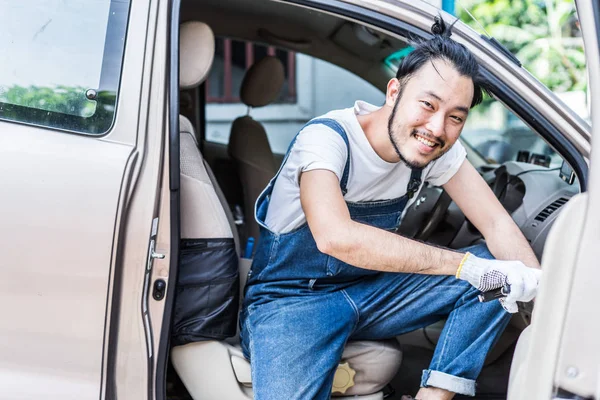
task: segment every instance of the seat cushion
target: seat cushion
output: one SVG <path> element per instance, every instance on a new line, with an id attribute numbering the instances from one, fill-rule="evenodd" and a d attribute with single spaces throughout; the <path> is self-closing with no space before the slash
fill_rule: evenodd
<path id="1" fill-rule="evenodd" d="M 400 366 L 402 358 L 402 354 L 398 343 L 396 339 L 378 341 L 351 341 L 347 343 L 342 356 L 342 363 L 347 362 L 356 373 L 354 377 L 355 385 L 349 388 L 344 394 L 344 396 L 355 395 L 363 395 L 377 392 L 390 382 L 397 372 Z"/>
<path id="2" fill-rule="evenodd" d="M 186 344 L 174 347 L 171 354 L 173 364 L 179 375 L 194 399 L 250 398 L 251 378 L 251 372 L 250 363 L 244 358 L 239 345 L 232 345 L 226 342 L 211 341 Z M 382 341 L 349 341 L 343 353 L 341 363 L 347 362 L 356 373 L 354 377 L 354 386 L 350 387 L 344 394 L 334 392 L 333 396 L 343 396 L 364 395 L 377 392 L 390 382 L 398 370 L 402 357 L 398 342 L 394 339 Z"/>

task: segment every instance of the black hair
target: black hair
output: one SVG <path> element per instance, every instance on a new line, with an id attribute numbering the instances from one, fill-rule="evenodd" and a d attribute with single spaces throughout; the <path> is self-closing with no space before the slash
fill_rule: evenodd
<path id="1" fill-rule="evenodd" d="M 442 60 L 452 64 L 459 74 L 472 79 L 474 86 L 473 101 L 472 99 L 471 108 L 482 102 L 483 98 L 483 91 L 489 93 L 488 84 L 484 77 L 481 75 L 479 64 L 471 52 L 463 45 L 450 38 L 453 25 L 447 26 L 442 18 L 440 14 L 435 18 L 431 30 L 434 36 L 429 39 L 413 40 L 412 46 L 415 48 L 401 62 L 396 73 L 396 77 L 401 83 L 401 91 L 404 86 L 417 71 L 428 61 Z"/>

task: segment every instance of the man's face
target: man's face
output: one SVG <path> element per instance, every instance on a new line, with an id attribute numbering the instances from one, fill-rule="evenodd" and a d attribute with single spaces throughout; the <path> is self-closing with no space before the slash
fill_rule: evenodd
<path id="1" fill-rule="evenodd" d="M 435 60 L 425 64 L 405 83 L 403 89 L 398 86 L 394 92 L 394 83 L 388 84 L 388 104 L 395 99 L 393 109 L 388 122 L 388 131 L 392 145 L 402 161 L 412 168 L 422 168 L 448 151 L 458 138 L 465 123 L 473 97 L 474 86 L 471 78 L 460 75 L 452 65 L 440 60 Z"/>

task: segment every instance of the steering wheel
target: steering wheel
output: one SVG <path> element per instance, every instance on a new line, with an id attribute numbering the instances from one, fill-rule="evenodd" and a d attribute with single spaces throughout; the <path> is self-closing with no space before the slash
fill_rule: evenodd
<path id="1" fill-rule="evenodd" d="M 418 230 L 415 234 L 414 239 L 424 241 L 428 240 L 435 231 L 444 218 L 449 207 L 452 202 L 451 198 L 446 191 L 438 187 L 432 187 L 426 189 L 433 189 L 430 191 L 426 190 L 424 194 L 426 196 L 430 196 L 433 194 L 432 199 L 427 198 L 426 200 L 435 200 L 430 212 L 426 214 L 424 221 L 420 225 Z M 437 191 L 437 197 L 435 194 Z"/>
<path id="2" fill-rule="evenodd" d="M 417 199 L 411 206 L 411 211 L 406 214 L 397 232 L 404 236 L 420 240 L 427 240 L 436 229 L 444 217 L 448 208 L 451 203 L 451 199 L 441 187 L 429 186 L 425 185 L 417 195 Z"/>

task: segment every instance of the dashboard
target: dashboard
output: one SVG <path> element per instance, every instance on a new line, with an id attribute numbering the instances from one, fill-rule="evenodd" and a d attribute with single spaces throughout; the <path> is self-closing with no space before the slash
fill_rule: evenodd
<path id="1" fill-rule="evenodd" d="M 571 179 L 565 179 L 564 171 L 557 168 L 550 168 L 523 162 L 509 161 L 500 165 L 486 165 L 482 175 L 498 199 L 519 227 L 540 260 L 548 233 L 562 207 L 573 196 L 579 192 L 579 184 Z M 439 245 L 457 249 L 481 242 L 483 238 L 476 228 L 467 220 L 462 212 L 443 190 L 438 187 L 424 186 L 415 201 L 407 211 L 398 231 L 402 235 Z M 430 227 L 433 218 L 435 227 Z"/>
<path id="2" fill-rule="evenodd" d="M 510 199 L 507 192 L 504 197 L 498 197 L 501 202 L 510 213 L 532 247 L 536 255 L 540 260 L 549 230 L 560 212 L 562 207 L 572 197 L 580 191 L 578 185 L 566 183 L 559 175 L 559 171 L 521 162 L 508 162 L 494 172 L 496 176 L 493 180 L 494 184 L 493 188 L 497 196 L 496 187 L 499 181 L 509 181 L 510 191 L 524 192 L 520 202 L 514 204 L 514 199 Z"/>

